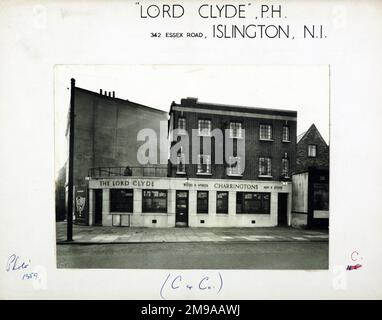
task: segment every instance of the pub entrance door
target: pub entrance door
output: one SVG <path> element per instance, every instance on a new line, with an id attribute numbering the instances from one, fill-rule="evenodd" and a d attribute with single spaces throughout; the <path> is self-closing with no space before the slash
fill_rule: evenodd
<path id="1" fill-rule="evenodd" d="M 188 225 L 188 191 L 183 191 L 177 190 L 176 193 L 176 221 L 175 225 L 178 227 L 187 227 Z"/>
<path id="2" fill-rule="evenodd" d="M 278 226 L 287 226 L 288 221 L 287 220 L 287 215 L 288 193 L 278 193 Z"/>
<path id="3" fill-rule="evenodd" d="M 94 225 L 102 225 L 102 204 L 103 200 L 102 196 L 103 190 L 101 189 L 95 189 L 94 192 L 95 201 L 94 206 Z"/>

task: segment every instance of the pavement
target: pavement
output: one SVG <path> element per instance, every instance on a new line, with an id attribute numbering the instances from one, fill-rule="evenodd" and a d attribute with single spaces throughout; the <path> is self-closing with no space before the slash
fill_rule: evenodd
<path id="1" fill-rule="evenodd" d="M 301 242 L 328 242 L 329 238 L 328 230 L 307 230 L 288 227 L 266 227 L 244 228 L 196 228 L 192 227 L 186 228 L 154 228 L 132 227 L 114 227 L 73 225 L 73 242 L 66 242 L 66 222 L 56 222 L 56 232 L 57 244 L 111 244 L 118 243 L 122 244 L 139 243 L 157 243 L 200 242 L 239 242 Z"/>

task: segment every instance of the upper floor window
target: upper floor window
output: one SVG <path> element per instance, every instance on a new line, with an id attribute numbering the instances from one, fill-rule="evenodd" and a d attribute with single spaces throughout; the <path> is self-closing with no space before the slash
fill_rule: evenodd
<path id="1" fill-rule="evenodd" d="M 230 122 L 230 137 L 233 138 L 242 138 L 242 123 L 240 122 Z"/>
<path id="2" fill-rule="evenodd" d="M 210 136 L 211 134 L 211 120 L 207 120 L 203 119 L 202 120 L 198 120 L 198 129 L 199 135 L 204 136 Z"/>
<path id="3" fill-rule="evenodd" d="M 283 158 L 282 161 L 282 176 L 285 177 L 289 177 L 289 160 L 287 158 Z"/>
<path id="4" fill-rule="evenodd" d="M 316 147 L 318 146 L 314 145 L 308 145 L 308 157 L 316 157 L 317 155 L 317 150 L 316 150 L 317 148 Z"/>
<path id="5" fill-rule="evenodd" d="M 200 174 L 211 174 L 211 162 L 210 155 L 198 155 L 198 160 L 197 173 Z"/>
<path id="6" fill-rule="evenodd" d="M 181 152 L 177 154 L 177 167 L 176 173 L 179 174 L 185 174 L 185 154 L 182 152 Z"/>
<path id="7" fill-rule="evenodd" d="M 259 160 L 259 176 L 270 176 L 272 175 L 271 166 L 271 158 L 267 157 L 260 157 Z"/>
<path id="8" fill-rule="evenodd" d="M 178 118 L 178 124 L 177 128 L 181 131 L 185 131 L 186 129 L 186 119 L 184 118 Z"/>
<path id="9" fill-rule="evenodd" d="M 229 165 L 227 168 L 227 175 L 242 175 L 241 164 L 241 158 L 237 156 L 236 157 L 232 156 L 230 156 L 229 159 Z"/>
<path id="10" fill-rule="evenodd" d="M 289 127 L 287 126 L 283 126 L 282 137 L 282 141 L 285 142 L 290 142 L 290 136 Z"/>
<path id="11" fill-rule="evenodd" d="M 266 124 L 261 124 L 260 127 L 260 140 L 272 140 L 272 125 Z"/>

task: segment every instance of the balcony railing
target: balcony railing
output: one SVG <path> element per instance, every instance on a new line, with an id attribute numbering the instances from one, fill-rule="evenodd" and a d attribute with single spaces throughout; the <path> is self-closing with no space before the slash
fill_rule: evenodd
<path id="1" fill-rule="evenodd" d="M 90 168 L 88 173 L 89 177 L 94 178 L 119 177 L 139 176 L 154 177 L 167 177 L 167 171 L 168 173 L 167 167 L 154 167 L 147 166 L 143 167 L 102 167 Z"/>

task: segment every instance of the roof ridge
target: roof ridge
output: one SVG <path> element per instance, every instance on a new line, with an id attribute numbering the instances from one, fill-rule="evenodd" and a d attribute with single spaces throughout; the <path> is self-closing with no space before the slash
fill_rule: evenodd
<path id="1" fill-rule="evenodd" d="M 133 104 L 137 106 L 143 107 L 151 110 L 156 112 L 167 113 L 167 111 L 166 111 L 152 107 L 135 102 L 131 101 L 127 99 L 124 99 L 101 94 L 97 92 L 86 89 L 79 87 L 76 86 L 75 88 L 80 90 L 91 94 L 100 97 L 113 100 L 117 100 L 123 102 Z"/>
<path id="2" fill-rule="evenodd" d="M 201 109 L 210 108 L 219 108 L 222 110 L 229 108 L 232 109 L 245 109 L 246 111 L 253 112 L 259 111 L 264 112 L 273 112 L 288 113 L 292 113 L 297 114 L 297 110 L 285 109 L 281 109 L 262 107 L 257 107 L 241 105 L 226 104 L 220 103 L 208 102 L 198 101 L 197 98 L 183 98 L 179 104 L 175 102 L 175 105 L 183 107 L 187 106 Z M 189 104 L 186 103 L 189 102 Z"/>

